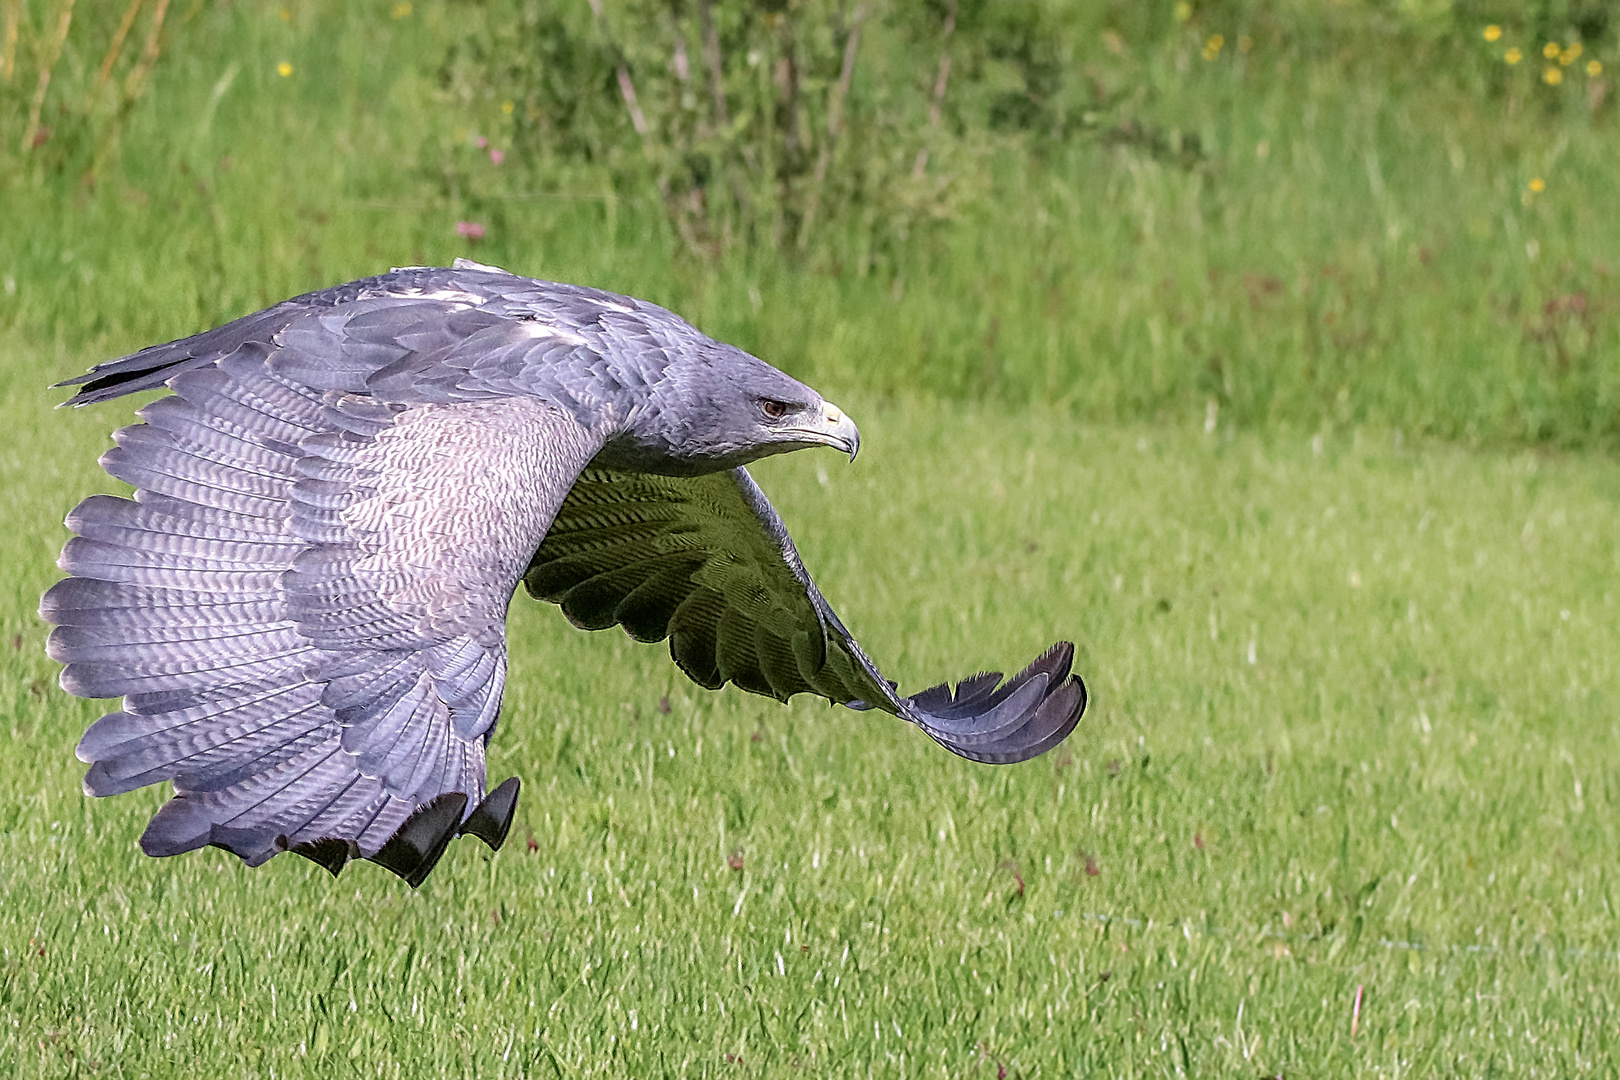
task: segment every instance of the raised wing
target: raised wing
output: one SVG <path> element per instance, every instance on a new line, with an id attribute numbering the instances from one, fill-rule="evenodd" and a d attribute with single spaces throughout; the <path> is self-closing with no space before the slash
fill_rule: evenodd
<path id="1" fill-rule="evenodd" d="M 621 624 L 637 641 L 669 640 L 673 660 L 697 683 L 713 690 L 727 682 L 781 700 L 805 691 L 856 709 L 877 707 L 914 723 L 952 752 L 982 763 L 1026 761 L 1056 745 L 1074 729 L 1086 704 L 1082 680 L 1070 674 L 1073 646 L 1061 641 L 1004 684 L 1000 673 L 989 673 L 901 698 L 852 637 L 811 580 L 777 514 L 744 468 L 688 479 L 586 468 L 565 500 L 523 579 L 531 596 L 559 604 L 573 624 L 591 630 Z"/>
<path id="2" fill-rule="evenodd" d="M 79 746 L 88 794 L 108 795 L 171 779 L 177 793 L 155 816 L 141 840 L 149 855 L 171 855 L 213 843 L 255 865 L 289 848 L 336 872 L 353 856 L 373 859 L 419 885 L 453 836 L 470 831 L 498 847 L 510 823 L 518 782 L 485 793 L 485 745 L 499 712 L 506 667 L 504 619 L 514 587 L 576 473 L 603 441 L 562 410 L 530 397 L 408 404 L 353 392 L 398 359 L 399 348 L 380 344 L 376 320 L 417 320 L 430 337 L 446 312 L 424 309 L 350 307 L 348 321 L 304 315 L 267 342 L 251 337 L 201 367 L 183 364 L 167 383 L 174 392 L 141 410 L 145 423 L 121 430 L 103 465 L 136 488 L 134 501 L 97 495 L 81 504 L 67 520 L 76 534 L 59 561 L 68 574 L 40 602 L 65 690 L 89 698 L 123 697 L 123 708 L 92 724 Z"/>

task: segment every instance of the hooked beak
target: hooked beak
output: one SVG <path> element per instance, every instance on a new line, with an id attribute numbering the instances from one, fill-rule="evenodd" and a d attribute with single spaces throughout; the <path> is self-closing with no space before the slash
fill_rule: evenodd
<path id="1" fill-rule="evenodd" d="M 834 404 L 823 402 L 823 424 L 817 431 L 821 442 L 848 453 L 850 460 L 854 462 L 860 447 L 860 435 L 855 423 Z"/>
<path id="2" fill-rule="evenodd" d="M 813 446 L 829 446 L 847 453 L 853 462 L 860 448 L 860 434 L 852 420 L 835 405 L 823 401 L 820 415 L 813 420 L 807 417 L 802 426 L 781 429 L 774 449 L 767 453 L 780 453 Z"/>

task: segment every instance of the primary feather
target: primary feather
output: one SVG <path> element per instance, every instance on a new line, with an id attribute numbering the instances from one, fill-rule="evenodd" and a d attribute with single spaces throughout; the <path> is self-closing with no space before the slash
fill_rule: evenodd
<path id="1" fill-rule="evenodd" d="M 994 673 L 902 698 L 856 643 L 811 580 L 779 519 L 743 466 L 751 460 L 812 445 L 858 449 L 855 425 L 810 389 L 647 302 L 460 262 L 452 269 L 411 268 L 296 298 L 201 335 L 144 350 L 76 377 L 75 406 L 162 386 L 172 392 L 140 410 L 143 423 L 119 431 L 102 464 L 135 488 L 133 500 L 93 495 L 69 515 L 63 579 L 40 602 L 66 691 L 124 701 L 79 742 L 87 793 L 104 796 L 167 780 L 176 790 L 141 838 L 148 854 L 171 855 L 213 843 L 255 865 L 290 849 L 337 873 L 353 857 L 371 859 L 420 885 L 455 834 L 473 833 L 498 848 L 515 812 L 517 778 L 485 791 L 485 750 L 499 713 L 506 672 L 505 612 L 518 581 L 586 629 L 621 625 L 639 641 L 669 640 L 672 658 L 695 682 L 714 689 L 729 683 L 783 700 L 805 691 L 856 709 L 879 708 L 911 722 L 951 751 L 980 762 L 1025 761 L 1057 744 L 1076 726 L 1087 698 L 1062 642 L 1007 682 Z"/>

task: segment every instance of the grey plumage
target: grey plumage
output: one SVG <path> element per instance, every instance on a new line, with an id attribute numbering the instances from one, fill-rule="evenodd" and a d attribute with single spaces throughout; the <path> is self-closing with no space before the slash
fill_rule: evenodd
<path id="1" fill-rule="evenodd" d="M 762 456 L 820 444 L 856 451 L 855 425 L 816 393 L 740 350 L 712 341 L 666 310 L 624 296 L 527 279 L 459 260 L 455 269 L 411 268 L 296 298 L 203 334 L 141 351 L 76 378 L 75 406 L 164 386 L 101 462 L 135 489 L 133 500 L 94 495 L 69 514 L 62 580 L 40 602 L 65 690 L 89 698 L 123 697 L 123 708 L 93 723 L 78 746 L 90 795 L 109 795 L 169 779 L 176 791 L 141 838 L 148 854 L 169 855 L 214 843 L 254 865 L 292 849 L 336 873 L 353 857 L 372 859 L 419 885 L 455 834 L 472 833 L 498 848 L 516 809 L 516 778 L 485 792 L 485 749 L 498 717 L 506 672 L 505 611 L 518 582 L 588 630 L 620 625 L 639 641 L 667 640 L 677 665 L 703 687 L 737 686 L 783 700 L 805 691 L 857 709 L 879 708 L 914 723 L 951 751 L 984 763 L 1027 760 L 1067 737 L 1085 708 L 1085 687 L 1069 672 L 1073 647 L 1061 642 L 1009 681 L 991 673 L 903 698 L 877 670 L 815 587 L 775 512 L 742 466 Z"/>

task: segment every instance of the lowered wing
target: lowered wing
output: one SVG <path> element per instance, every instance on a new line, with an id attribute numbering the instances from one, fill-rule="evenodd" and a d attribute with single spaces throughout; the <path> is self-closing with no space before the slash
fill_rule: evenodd
<path id="1" fill-rule="evenodd" d="M 712 690 L 727 683 L 781 700 L 806 691 L 858 710 L 875 707 L 912 722 L 953 753 L 982 763 L 1009 763 L 1033 758 L 1061 742 L 1077 724 L 1087 701 L 1082 680 L 1070 673 L 1073 645 L 1061 641 L 1005 683 L 1000 673 L 988 673 L 902 698 L 864 652 L 810 579 L 780 519 L 744 468 L 687 479 L 587 467 L 565 500 L 523 579 L 531 596 L 559 604 L 573 624 L 591 630 L 621 624 L 637 641 L 669 640 L 672 658 L 693 681 Z"/>

